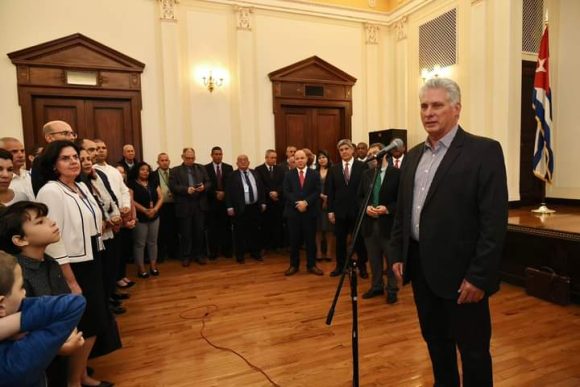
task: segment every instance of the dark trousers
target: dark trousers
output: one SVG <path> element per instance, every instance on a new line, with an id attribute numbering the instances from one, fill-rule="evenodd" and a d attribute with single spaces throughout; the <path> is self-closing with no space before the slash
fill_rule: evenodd
<path id="1" fill-rule="evenodd" d="M 281 248 L 283 244 L 283 209 L 282 202 L 279 201 L 275 202 L 271 201 L 267 203 L 267 209 L 262 215 L 262 222 L 261 233 L 262 237 L 261 242 L 263 248 L 271 250 Z"/>
<path id="2" fill-rule="evenodd" d="M 165 258 L 178 258 L 179 250 L 179 241 L 178 234 L 176 231 L 177 219 L 175 213 L 175 204 L 170 202 L 171 203 L 164 203 L 160 210 L 159 216 L 160 220 L 158 238 L 158 262 L 163 260 Z"/>
<path id="3" fill-rule="evenodd" d="M 308 215 L 298 214 L 300 215 L 288 217 L 287 221 L 289 233 L 291 250 L 290 257 L 290 265 L 294 267 L 298 268 L 300 264 L 299 258 L 300 250 L 303 240 L 306 248 L 307 268 L 313 268 L 316 264 L 316 245 L 315 241 L 317 217 L 312 217 Z"/>
<path id="4" fill-rule="evenodd" d="M 354 228 L 356 219 L 350 216 L 345 218 L 336 218 L 334 229 L 336 240 L 336 260 L 337 268 L 342 269 L 346 260 L 347 250 L 347 243 L 348 235 L 352 233 Z M 354 250 L 357 255 L 357 263 L 360 268 L 368 262 L 367 253 L 362 236 L 359 234 L 354 246 Z"/>
<path id="5" fill-rule="evenodd" d="M 490 352 L 491 324 L 488 297 L 477 303 L 464 304 L 458 305 L 456 300 L 443 299 L 432 292 L 425 279 L 420 262 L 419 244 L 413 241 L 409 248 L 409 256 L 407 268 L 412 284 L 422 335 L 427 344 L 432 363 L 435 382 L 435 386 L 460 386 L 459 375 L 456 354 L 456 346 L 461 354 L 464 387 L 484 387 L 493 385 L 492 362 Z"/>
<path id="6" fill-rule="evenodd" d="M 254 204 L 250 205 L 246 205 L 244 209 L 241 213 L 237 213 L 233 218 L 235 250 L 236 259 L 241 260 L 246 252 L 250 253 L 254 257 L 258 257 L 260 253 L 259 231 L 260 221 L 260 212 L 258 204 Z"/>
<path id="7" fill-rule="evenodd" d="M 384 260 L 388 253 L 390 240 L 388 235 L 382 235 L 380 228 L 379 221 L 375 219 L 366 219 L 363 221 L 371 223 L 372 231 L 370 235 L 365 236 L 364 240 L 370 263 L 371 273 L 371 288 L 378 291 L 383 290 L 384 284 L 383 276 Z M 397 280 L 390 264 L 389 263 L 387 273 L 387 286 L 384 290 L 389 293 L 395 293 L 398 291 Z"/>
<path id="8" fill-rule="evenodd" d="M 202 259 L 203 255 L 204 231 L 204 213 L 200 211 L 193 215 L 188 217 L 177 217 L 179 227 L 181 254 L 183 261 L 191 261 L 192 259 L 197 260 Z"/>
<path id="9" fill-rule="evenodd" d="M 118 278 L 118 274 L 120 254 L 120 245 L 118 236 L 115 238 L 104 240 L 105 249 L 102 254 L 103 258 L 103 286 L 107 301 L 111 296 L 115 289 L 116 282 Z"/>
<path id="10" fill-rule="evenodd" d="M 222 200 L 221 202 L 212 203 L 207 221 L 208 229 L 208 250 L 210 257 L 215 257 L 221 254 L 226 257 L 230 257 L 232 254 L 232 240 L 231 223 L 225 204 Z"/>

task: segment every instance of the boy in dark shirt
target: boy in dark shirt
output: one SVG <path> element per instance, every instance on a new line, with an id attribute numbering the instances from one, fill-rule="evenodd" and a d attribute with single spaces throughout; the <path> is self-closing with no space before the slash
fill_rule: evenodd
<path id="1" fill-rule="evenodd" d="M 48 210 L 46 206 L 42 203 L 23 201 L 5 209 L 0 212 L 0 249 L 15 255 L 21 268 L 24 281 L 24 288 L 29 297 L 52 296 L 71 293 L 58 262 L 45 253 L 46 246 L 60 240 L 60 232 L 55 222 L 46 217 Z M 57 356 L 47 369 L 47 378 L 50 387 L 67 387 L 68 358 Z M 58 355 L 70 355 L 77 347 L 70 348 L 70 344 L 65 344 Z"/>

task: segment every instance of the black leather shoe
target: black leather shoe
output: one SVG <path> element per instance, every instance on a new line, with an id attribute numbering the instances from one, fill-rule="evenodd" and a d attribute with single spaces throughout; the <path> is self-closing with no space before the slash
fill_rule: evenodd
<path id="1" fill-rule="evenodd" d="M 153 276 L 159 276 L 160 273 L 158 269 L 152 269 L 151 267 L 150 272 L 150 274 Z"/>
<path id="2" fill-rule="evenodd" d="M 293 275 L 298 272 L 298 268 L 294 266 L 290 266 L 287 270 L 286 269 L 285 276 L 289 276 Z"/>
<path id="3" fill-rule="evenodd" d="M 182 262 L 182 266 L 185 267 L 189 267 L 190 265 L 190 260 L 183 260 Z"/>
<path id="4" fill-rule="evenodd" d="M 362 279 L 366 279 L 369 278 L 368 272 L 365 266 L 361 266 L 359 270 L 359 274 Z"/>
<path id="5" fill-rule="evenodd" d="M 123 314 L 126 312 L 126 308 L 125 308 L 122 306 L 110 306 L 110 308 L 111 312 L 117 315 Z"/>
<path id="6" fill-rule="evenodd" d="M 130 298 L 130 294 L 124 293 L 114 293 L 110 295 L 113 300 L 125 300 Z"/>
<path id="7" fill-rule="evenodd" d="M 398 299 L 397 293 L 395 292 L 388 292 L 386 300 L 387 305 L 388 304 L 393 304 L 397 303 Z"/>
<path id="8" fill-rule="evenodd" d="M 330 275 L 332 277 L 334 277 L 339 276 L 343 274 L 343 271 L 337 268 L 331 272 Z"/>
<path id="9" fill-rule="evenodd" d="M 325 273 L 323 271 L 316 266 L 314 266 L 312 267 L 307 269 L 308 272 L 315 275 L 320 276 L 321 276 Z"/>
<path id="10" fill-rule="evenodd" d="M 144 272 L 140 273 L 139 272 L 137 276 L 142 279 L 149 278 L 150 275 L 148 274 L 150 273 Z"/>
<path id="11" fill-rule="evenodd" d="M 369 299 L 384 294 L 384 291 L 381 289 L 370 289 L 362 295 L 362 298 L 365 299 Z"/>

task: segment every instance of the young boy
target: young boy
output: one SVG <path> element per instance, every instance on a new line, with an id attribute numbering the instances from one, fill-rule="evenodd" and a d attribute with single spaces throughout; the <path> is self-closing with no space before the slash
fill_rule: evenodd
<path id="1" fill-rule="evenodd" d="M 55 222 L 46 217 L 48 210 L 45 204 L 29 201 L 23 201 L 14 204 L 0 212 L 0 249 L 15 255 L 22 270 L 24 281 L 24 288 L 28 297 L 53 296 L 71 293 L 59 264 L 51 257 L 44 253 L 47 246 L 59 240 L 60 234 Z M 61 356 L 57 356 L 46 370 L 46 374 L 49 385 L 53 387 L 67 387 L 68 358 Z M 63 345 L 58 355 L 71 355 L 76 348 L 76 340 Z"/>
<path id="2" fill-rule="evenodd" d="M 69 337 L 78 338 L 79 333 L 73 332 L 84 311 L 85 301 L 83 297 L 78 295 L 64 295 L 53 297 L 41 297 L 25 299 L 26 291 L 23 287 L 22 271 L 15 258 L 7 253 L 0 251 L 0 326 L 5 317 L 15 314 L 20 312 L 20 332 L 25 333 L 12 340 L 0 340 L 0 386 L 45 386 L 44 373 L 45 369 Z"/>

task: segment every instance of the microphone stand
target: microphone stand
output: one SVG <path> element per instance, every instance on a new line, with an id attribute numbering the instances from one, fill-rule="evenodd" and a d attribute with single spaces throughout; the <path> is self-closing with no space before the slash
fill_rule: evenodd
<path id="1" fill-rule="evenodd" d="M 366 211 L 378 172 L 384 155 L 377 160 L 377 166 L 374 170 L 373 175 L 366 194 L 365 199 L 360 208 L 352 235 L 351 241 L 347 250 L 347 258 L 345 261 L 332 304 L 328 312 L 326 320 L 326 325 L 331 325 L 334 315 L 337 302 L 342 289 L 346 273 L 348 272 L 350 281 L 352 308 L 352 347 L 353 369 L 353 387 L 359 387 L 359 366 L 358 343 L 358 302 L 357 279 L 358 268 L 357 261 L 353 260 L 354 250 L 355 244 L 360 232 L 361 225 L 365 215 Z"/>

